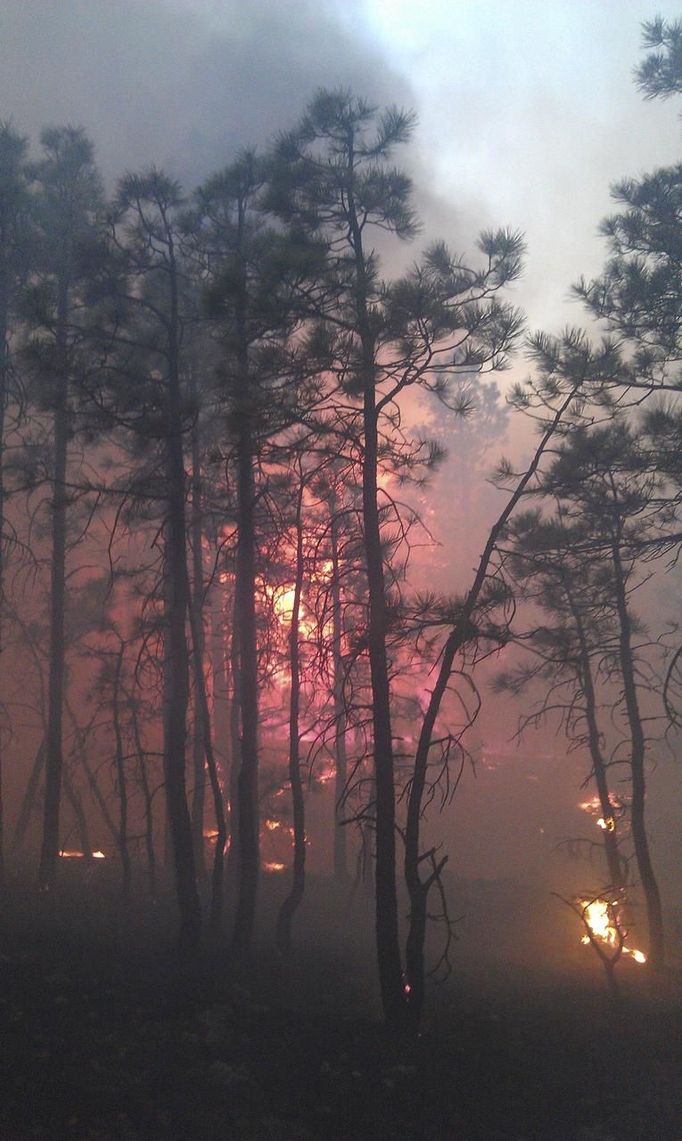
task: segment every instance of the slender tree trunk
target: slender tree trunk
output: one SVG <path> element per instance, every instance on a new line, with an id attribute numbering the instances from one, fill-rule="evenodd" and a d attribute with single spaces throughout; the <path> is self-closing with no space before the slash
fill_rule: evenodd
<path id="1" fill-rule="evenodd" d="M 260 857 L 258 810 L 258 706 L 257 647 L 255 594 L 255 547 L 253 463 L 250 431 L 246 424 L 242 429 L 238 458 L 238 516 L 239 524 L 235 594 L 236 608 L 235 625 L 238 630 L 238 687 L 240 698 L 239 774 L 237 784 L 237 808 L 239 837 L 238 856 L 239 878 L 237 905 L 233 937 L 234 947 L 241 951 L 248 949 L 253 937 Z"/>
<path id="2" fill-rule="evenodd" d="M 239 775 L 241 767 L 241 734 L 240 729 L 241 705 L 239 686 L 238 635 L 235 594 L 233 609 L 233 620 L 230 650 L 230 669 L 232 692 L 229 708 L 229 726 L 231 761 L 229 773 L 229 842 L 227 871 L 229 884 L 235 895 L 238 887 L 240 850 L 239 829 Z"/>
<path id="3" fill-rule="evenodd" d="M 133 730 L 138 761 L 138 768 L 143 797 L 145 813 L 145 849 L 147 860 L 147 864 L 149 888 L 152 899 L 156 899 L 158 894 L 157 887 L 156 859 L 154 843 L 154 827 L 153 798 L 149 782 L 146 765 L 146 754 L 141 737 L 138 713 L 134 700 L 131 704 Z"/>
<path id="4" fill-rule="evenodd" d="M 29 823 L 35 805 L 42 771 L 45 763 L 46 753 L 46 739 L 44 735 L 36 752 L 30 776 L 17 820 L 11 845 L 12 853 L 21 851 L 24 844 Z"/>
<path id="5" fill-rule="evenodd" d="M 195 858 L 199 874 L 203 877 L 206 873 L 204 849 L 204 830 L 206 775 L 205 719 L 200 710 L 199 685 L 204 684 L 205 656 L 205 642 L 203 616 L 204 605 L 203 542 L 203 519 L 201 473 L 201 454 L 198 416 L 196 412 L 191 432 L 191 460 L 192 464 L 191 491 L 192 581 L 190 595 L 190 602 L 193 636 L 193 661 L 195 689 L 193 735 L 193 787 L 191 807 L 192 832 L 194 840 Z M 190 393 L 197 408 L 197 388 L 194 373 L 190 370 Z"/>
<path id="6" fill-rule="evenodd" d="M 620 893 L 625 887 L 625 875 L 619 851 L 614 808 L 611 802 L 608 784 L 608 771 L 601 747 L 601 739 L 597 718 L 597 708 L 590 655 L 587 640 L 578 609 L 573 606 L 570 591 L 567 590 L 577 630 L 580 650 L 580 679 L 585 700 L 585 710 L 588 733 L 588 743 L 602 815 L 605 825 L 603 836 L 604 850 L 610 881 L 610 886 Z"/>
<path id="7" fill-rule="evenodd" d="M 293 917 L 303 898 L 305 886 L 305 862 L 306 850 L 304 797 L 300 763 L 300 705 L 301 683 L 300 648 L 300 615 L 304 570 L 303 528 L 302 513 L 304 479 L 301 471 L 296 507 L 296 548 L 294 594 L 289 637 L 290 692 L 289 715 L 289 752 L 288 765 L 292 799 L 294 842 L 293 864 L 291 888 L 281 907 L 277 922 L 277 942 L 282 950 L 289 951 L 291 944 L 291 930 Z"/>
<path id="8" fill-rule="evenodd" d="M 652 863 L 645 820 L 645 797 L 646 793 L 645 770 L 646 745 L 639 705 L 631 640 L 631 623 L 627 600 L 625 577 L 617 540 L 612 546 L 612 559 L 617 608 L 620 628 L 619 657 L 623 681 L 625 706 L 630 731 L 632 788 L 631 821 L 635 856 L 646 904 L 649 939 L 649 963 L 654 971 L 661 971 L 665 964 L 665 945 L 662 906 L 658 884 Z"/>
<path id="9" fill-rule="evenodd" d="M 111 837 L 115 848 L 118 844 L 118 829 L 112 817 L 108 807 L 107 802 L 103 796 L 95 774 L 90 765 L 83 747 L 81 745 L 80 752 L 80 760 L 88 782 L 89 787 L 100 811 L 103 820 Z"/>
<path id="10" fill-rule="evenodd" d="M 8 329 L 9 289 L 8 273 L 4 256 L 0 262 L 0 656 L 4 647 L 4 625 L 5 527 L 5 494 L 4 475 L 5 415 L 8 396 L 9 354 Z M 0 737 L 0 887 L 5 883 L 5 833 L 3 784 L 4 786 L 4 745 Z"/>
<path id="11" fill-rule="evenodd" d="M 376 369 L 375 346 L 369 318 L 367 294 L 367 276 L 361 231 L 351 186 L 347 194 L 347 207 L 350 219 L 350 238 L 356 265 L 356 298 L 358 329 L 361 345 L 361 372 L 363 407 L 362 508 L 364 546 L 368 585 L 368 640 L 371 683 L 376 816 L 376 930 L 378 965 L 383 1012 L 387 1025 L 397 1031 L 404 1028 L 406 1006 L 400 950 L 396 882 L 395 787 L 391 721 L 389 672 L 386 643 L 387 621 L 384 569 L 378 501 L 378 415 L 376 403 Z M 351 152 L 349 166 L 352 171 L 354 158 Z"/>
<path id="12" fill-rule="evenodd" d="M 121 677 L 126 644 L 121 642 L 116 659 L 112 700 L 112 710 L 115 744 L 115 765 L 118 789 L 119 811 L 118 840 L 117 845 L 121 861 L 123 894 L 126 898 L 130 895 L 132 874 L 128 842 L 128 804 L 127 777 L 125 769 L 123 738 L 120 717 Z"/>
<path id="13" fill-rule="evenodd" d="M 253 416 L 248 350 L 246 266 L 241 257 L 245 239 L 245 203 L 240 200 L 238 206 L 239 285 L 236 312 L 238 348 L 238 391 L 236 395 L 236 409 L 238 428 L 237 451 L 237 515 L 238 535 L 235 588 L 235 630 L 237 634 L 237 667 L 240 708 L 240 761 L 238 782 L 239 872 L 238 894 L 232 945 L 242 954 L 252 944 L 260 867 L 258 786 L 258 659 L 256 613 L 256 545 Z"/>
<path id="14" fill-rule="evenodd" d="M 435 728 L 442 701 L 447 689 L 455 659 L 463 646 L 476 633 L 470 623 L 488 575 L 489 566 L 501 534 L 538 468 L 545 450 L 573 399 L 578 388 L 574 388 L 564 399 L 542 436 L 531 462 L 490 531 L 457 625 L 450 632 L 442 648 L 437 675 L 423 718 L 418 740 L 409 792 L 405 833 L 405 877 L 410 898 L 410 913 L 406 952 L 405 992 L 407 1000 L 406 1024 L 410 1033 L 416 1033 L 420 1024 L 424 1000 L 425 978 L 425 948 L 428 895 L 446 863 L 446 856 L 436 863 L 435 852 L 420 853 L 420 826 L 430 753 Z M 424 880 L 419 869 L 427 857 L 431 857 L 432 871 Z"/>
<path id="15" fill-rule="evenodd" d="M 92 847 L 87 820 L 80 796 L 71 781 L 67 767 L 65 765 L 63 775 L 64 792 L 72 808 L 76 819 L 80 843 L 80 849 L 85 860 L 92 861 Z"/>
<path id="16" fill-rule="evenodd" d="M 347 783 L 346 712 L 344 696 L 344 667 L 342 649 L 342 623 L 338 529 L 338 520 L 335 497 L 332 492 L 330 500 L 330 527 L 332 574 L 331 590 L 332 610 L 332 650 L 335 759 L 334 875 L 339 883 L 345 884 L 348 880 L 347 830 L 343 823 L 344 811 L 343 806 Z"/>
<path id="17" fill-rule="evenodd" d="M 205 751 L 205 761 L 208 769 L 217 831 L 211 881 L 210 929 L 214 937 L 221 932 L 224 880 L 224 861 L 227 838 L 227 829 L 222 789 L 220 783 L 217 762 L 213 747 L 210 712 L 204 672 L 201 668 L 196 675 L 196 690 L 197 712 L 201 722 L 200 732 Z M 197 659 L 197 640 L 201 639 L 203 632 L 200 627 L 201 614 L 190 606 L 189 614 L 195 655 Z"/>
<path id="18" fill-rule="evenodd" d="M 168 813 L 176 887 L 180 916 L 180 949 L 188 949 L 198 942 L 201 929 L 201 910 L 197 885 L 192 832 L 187 800 L 185 767 L 187 716 L 189 693 L 189 678 L 186 618 L 189 603 L 187 585 L 185 501 L 185 474 L 183 453 L 181 396 L 179 370 L 179 330 L 177 276 L 173 258 L 173 248 L 169 238 L 171 304 L 168 346 L 168 423 L 166 447 L 167 505 L 164 570 L 167 586 L 165 597 L 165 657 L 164 764 Z"/>
<path id="19" fill-rule="evenodd" d="M 64 634 L 67 494 L 66 483 L 68 436 L 69 429 L 67 355 L 68 289 L 63 277 L 58 283 L 57 346 L 53 443 L 54 449 L 51 570 L 48 703 L 46 769 L 43 836 L 38 876 L 40 890 L 51 890 L 55 886 L 59 849 L 59 831 L 63 761 L 62 750 L 62 735 L 65 659 L 65 639 Z"/>
<path id="20" fill-rule="evenodd" d="M 423 881 L 420 872 L 422 857 L 420 850 L 420 824 L 428 767 L 428 762 L 436 722 L 442 700 L 446 691 L 455 657 L 461 647 L 465 635 L 461 626 L 450 633 L 443 648 L 438 673 L 422 723 L 416 751 L 407 809 L 404 862 L 406 882 L 410 899 L 410 912 L 406 951 L 406 990 L 408 1009 L 408 1027 L 412 1033 L 416 1033 L 420 1024 L 423 1009 L 425 981 L 425 949 L 428 894 L 446 858 L 429 878 Z"/>

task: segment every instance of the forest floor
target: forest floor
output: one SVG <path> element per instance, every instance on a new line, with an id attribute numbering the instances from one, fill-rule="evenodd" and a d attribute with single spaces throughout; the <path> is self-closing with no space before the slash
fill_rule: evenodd
<path id="1" fill-rule="evenodd" d="M 132 930 L 106 888 L 72 873 L 53 898 L 40 897 L 17 885 L 4 893 L 0 939 L 0 1139 L 8 1141 L 399 1141 L 682 1141 L 682 984 L 675 969 L 654 992 L 637 964 L 623 963 L 620 998 L 610 999 L 594 955 L 577 943 L 574 917 L 557 910 L 546 922 L 546 896 L 506 884 L 488 891 L 486 925 L 463 920 L 449 982 L 431 991 L 423 1035 L 406 1044 L 387 1039 L 378 1019 L 370 945 L 366 938 L 367 901 L 359 903 L 357 921 L 335 904 L 324 884 L 316 885 L 321 912 L 327 902 L 326 926 L 317 915 L 299 917 L 300 947 L 285 964 L 262 941 L 248 975 L 231 964 L 225 951 L 215 952 L 192 970 L 179 969 L 173 955 L 169 912 L 152 906 L 138 907 Z"/>

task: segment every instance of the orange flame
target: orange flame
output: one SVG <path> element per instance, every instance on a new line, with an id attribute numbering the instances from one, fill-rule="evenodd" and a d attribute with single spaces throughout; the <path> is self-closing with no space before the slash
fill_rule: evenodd
<path id="1" fill-rule="evenodd" d="M 582 915 L 593 939 L 614 950 L 618 949 L 622 942 L 622 954 L 631 956 L 636 962 L 641 964 L 646 963 L 646 956 L 641 950 L 628 948 L 623 941 L 628 937 L 620 925 L 618 913 L 619 903 L 600 898 L 589 900 L 581 899 L 577 901 L 582 910 Z M 589 945 L 591 941 L 590 934 L 584 934 L 581 939 L 582 944 Z"/>

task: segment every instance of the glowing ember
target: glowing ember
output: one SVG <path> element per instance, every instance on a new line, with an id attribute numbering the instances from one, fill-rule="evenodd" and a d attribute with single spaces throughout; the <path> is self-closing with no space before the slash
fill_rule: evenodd
<path id="1" fill-rule="evenodd" d="M 580 810 L 592 815 L 593 815 L 601 811 L 601 803 L 598 797 L 594 796 L 589 800 L 580 802 L 578 806 Z"/>
<path id="2" fill-rule="evenodd" d="M 623 808 L 622 801 L 612 796 L 610 798 L 610 805 L 615 810 L 602 816 L 602 805 L 598 796 L 594 796 L 589 800 L 583 801 L 578 804 L 578 808 L 589 815 L 596 818 L 595 822 L 598 827 L 604 831 L 615 832 L 616 828 L 616 813 Z"/>
<path id="3" fill-rule="evenodd" d="M 280 873 L 285 870 L 285 866 L 283 863 L 275 861 L 271 861 L 267 862 L 264 862 L 262 866 L 264 871 L 270 873 Z"/>
<path id="4" fill-rule="evenodd" d="M 620 923 L 619 908 L 619 902 L 598 898 L 590 900 L 582 899 L 577 901 L 582 911 L 582 916 L 594 940 L 615 951 L 620 947 L 622 954 L 631 956 L 636 962 L 641 964 L 646 963 L 646 956 L 640 950 L 628 948 L 625 944 L 627 934 Z M 589 945 L 591 941 L 590 935 L 586 934 L 581 937 L 581 944 Z"/>
<path id="5" fill-rule="evenodd" d="M 600 817 L 597 821 L 598 827 L 605 831 L 611 832 L 615 831 L 616 826 L 614 817 L 609 815 L 605 818 Z"/>

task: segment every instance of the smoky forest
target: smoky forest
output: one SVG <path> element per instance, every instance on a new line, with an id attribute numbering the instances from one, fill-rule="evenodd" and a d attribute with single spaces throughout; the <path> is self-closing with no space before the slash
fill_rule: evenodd
<path id="1" fill-rule="evenodd" d="M 105 179 L 87 127 L 50 124 L 34 139 L 9 118 L 0 125 L 0 1007 L 3 1043 L 0 1136 L 7 1140 L 331 1141 L 678 1141 L 682 1137 L 681 628 L 679 555 L 682 548 L 682 166 L 639 172 L 612 187 L 612 211 L 601 224 L 602 271 L 570 285 L 578 322 L 559 331 L 530 331 L 515 295 L 527 258 L 523 233 L 504 226 L 471 233 L 466 250 L 425 233 L 400 155 L 421 128 L 411 112 L 334 86 L 301 95 L 301 115 L 267 145 L 239 148 L 195 187 L 154 164 Z M 652 105 L 682 93 L 682 21 L 648 21 L 633 82 Z"/>

